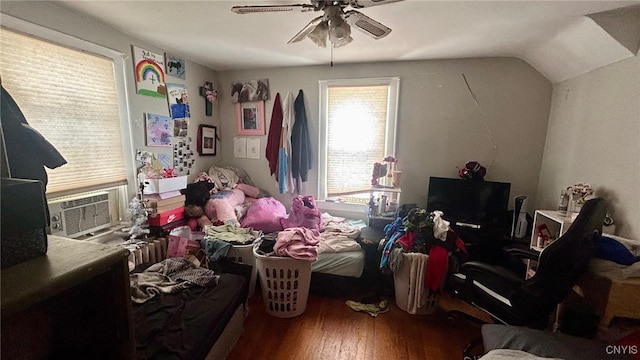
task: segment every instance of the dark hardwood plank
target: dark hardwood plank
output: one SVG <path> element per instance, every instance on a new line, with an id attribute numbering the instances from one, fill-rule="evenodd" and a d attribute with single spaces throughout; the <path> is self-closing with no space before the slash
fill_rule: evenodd
<path id="1" fill-rule="evenodd" d="M 460 359 L 464 348 L 471 340 L 480 336 L 480 327 L 462 319 L 455 324 L 448 324 L 445 311 L 439 308 L 431 315 L 411 315 L 398 308 L 392 298 L 390 311 L 379 315 L 375 318 L 365 313 L 354 311 L 345 304 L 346 298 L 333 298 L 314 295 L 309 296 L 305 313 L 297 317 L 288 319 L 273 317 L 265 311 L 259 288 L 249 301 L 249 314 L 245 324 L 245 331 L 228 358 L 229 360 L 256 359 L 286 360 L 291 359 L 349 359 L 385 360 L 392 359 L 422 359 L 437 360 Z M 446 308 L 453 299 L 442 298 Z"/>

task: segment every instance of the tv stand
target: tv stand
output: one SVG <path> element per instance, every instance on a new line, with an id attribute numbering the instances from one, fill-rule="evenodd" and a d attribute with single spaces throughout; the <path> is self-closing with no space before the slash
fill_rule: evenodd
<path id="1" fill-rule="evenodd" d="M 503 249 L 508 243 L 508 238 L 501 227 L 478 224 L 472 222 L 462 221 L 453 221 L 450 226 L 453 230 L 464 243 L 468 253 L 469 261 L 479 261 L 493 264 L 500 263 L 504 257 L 504 253 Z"/>

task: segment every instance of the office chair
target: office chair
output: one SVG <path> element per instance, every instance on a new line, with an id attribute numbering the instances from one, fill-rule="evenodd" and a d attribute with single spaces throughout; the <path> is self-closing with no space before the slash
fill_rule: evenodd
<path id="1" fill-rule="evenodd" d="M 461 264 L 458 271 L 452 274 L 448 282 L 448 288 L 454 298 L 458 298 L 485 311 L 494 319 L 509 325 L 518 325 L 541 329 L 547 328 L 550 317 L 556 307 L 570 292 L 580 274 L 585 270 L 596 249 L 596 240 L 600 237 L 606 210 L 606 200 L 597 197 L 586 202 L 578 216 L 565 233 L 541 251 L 517 249 L 508 249 L 509 255 L 532 260 L 538 263 L 535 274 L 528 279 L 502 266 L 488 264 L 476 261 L 472 261 Z M 459 314 L 471 318 L 466 314 L 453 310 L 448 313 L 450 320 L 455 321 L 454 315 Z"/>

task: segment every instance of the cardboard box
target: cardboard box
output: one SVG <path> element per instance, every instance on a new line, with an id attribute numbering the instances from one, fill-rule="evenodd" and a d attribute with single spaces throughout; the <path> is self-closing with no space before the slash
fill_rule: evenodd
<path id="1" fill-rule="evenodd" d="M 186 199 L 185 195 L 181 195 L 163 199 L 156 197 L 158 195 L 146 195 L 142 198 L 145 202 L 145 207 L 152 209 L 167 207 L 169 205 L 175 205 L 174 208 L 179 206 L 183 206 Z"/>
<path id="2" fill-rule="evenodd" d="M 184 219 L 184 207 L 179 207 L 179 208 L 149 216 L 148 221 L 149 226 L 161 226 L 180 220 Z"/>
<path id="3" fill-rule="evenodd" d="M 184 203 L 182 202 L 183 203 L 178 203 L 161 206 L 156 208 L 151 208 L 147 210 L 150 211 L 150 214 L 155 213 L 153 214 L 157 214 L 171 211 L 175 210 L 179 208 L 184 208 Z"/>
<path id="4" fill-rule="evenodd" d="M 187 176 L 179 176 L 171 178 L 149 179 L 145 179 L 145 183 L 144 194 L 153 194 L 166 193 L 176 191 L 187 188 Z"/>

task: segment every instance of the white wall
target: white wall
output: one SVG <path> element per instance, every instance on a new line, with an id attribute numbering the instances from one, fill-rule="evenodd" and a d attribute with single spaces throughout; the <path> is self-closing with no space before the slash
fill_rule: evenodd
<path id="1" fill-rule="evenodd" d="M 579 181 L 591 183 L 596 188 L 596 194 L 608 199 L 610 213 L 616 224 L 617 235 L 640 240 L 640 57 L 636 56 L 555 85 L 542 167 L 539 179 L 537 208 L 552 209 L 556 207 L 561 188 Z"/>
<path id="2" fill-rule="evenodd" d="M 299 89 L 305 90 L 310 133 L 314 141 L 313 154 L 318 155 L 318 80 L 327 79 L 397 76 L 401 78 L 399 110 L 397 155 L 402 172 L 403 202 L 425 206 L 429 176 L 457 177 L 457 168 L 472 160 L 479 161 L 488 168 L 487 180 L 512 182 L 512 195 L 523 194 L 531 196 L 533 203 L 537 192 L 552 91 L 552 84 L 524 61 L 511 58 L 490 58 L 362 64 L 266 69 L 218 73 L 187 60 L 187 78 L 192 114 L 189 135 L 195 138 L 198 123 L 216 124 L 222 139 L 217 157 L 198 158 L 194 172 L 206 170 L 213 164 L 232 164 L 247 169 L 256 183 L 272 193 L 288 207 L 292 196 L 278 196 L 274 180 L 270 177 L 263 149 L 260 160 L 234 159 L 232 149 L 235 132 L 235 109 L 229 98 L 231 81 L 268 78 L 272 97 L 266 104 L 266 128 L 268 129 L 274 94 L 290 91 L 296 94 Z M 159 52 L 163 50 L 141 42 L 115 30 L 79 16 L 50 2 L 3 2 L 3 12 L 131 55 L 131 44 Z M 133 61 L 127 64 L 129 107 L 135 148 L 154 150 L 144 147 L 143 113 L 148 112 L 168 114 L 167 102 L 135 94 L 133 76 Z M 207 79 L 217 86 L 220 96 L 212 118 L 204 117 L 204 99 L 198 95 L 198 88 Z M 317 164 L 313 165 L 309 182 L 305 184 L 305 193 L 317 195 Z M 462 75 L 466 77 L 479 103 L 478 109 Z M 266 146 L 266 135 L 261 137 L 261 147 Z"/>
<path id="3" fill-rule="evenodd" d="M 1 12 L 90 42 L 122 52 L 128 56 L 126 73 L 127 91 L 130 109 L 129 113 L 133 142 L 133 150 L 140 149 L 155 152 L 171 152 L 169 148 L 145 147 L 145 137 L 144 114 L 148 112 L 168 116 L 169 112 L 167 100 L 154 98 L 136 94 L 136 87 L 134 75 L 131 46 L 135 45 L 162 54 L 166 51 L 150 45 L 91 20 L 79 16 L 74 12 L 51 3 L 36 1 L 31 2 L 3 1 Z M 199 124 L 218 125 L 220 117 L 216 102 L 214 105 L 212 118 L 205 116 L 205 98 L 199 95 L 199 87 L 203 85 L 205 80 L 212 82 L 219 89 L 216 72 L 186 59 L 186 80 L 176 78 L 169 76 L 165 77 L 167 82 L 183 83 L 187 85 L 192 116 L 189 125 L 188 134 L 193 140 L 192 146 L 195 150 L 197 129 Z M 207 171 L 218 157 L 199 157 L 196 152 L 196 160 L 190 180 L 201 171 Z M 129 175 L 129 184 L 135 184 L 134 175 L 132 171 Z M 135 192 L 135 186 L 129 186 L 130 198 Z"/>
<path id="4" fill-rule="evenodd" d="M 535 199 L 550 107 L 552 84 L 526 63 L 514 58 L 491 58 L 455 60 L 421 61 L 350 65 L 319 66 L 220 72 L 219 77 L 222 89 L 220 100 L 222 145 L 221 150 L 223 164 L 234 164 L 247 169 L 255 182 L 270 192 L 287 206 L 291 203 L 291 195 L 279 196 L 274 179 L 270 177 L 268 164 L 264 156 L 267 136 L 261 136 L 262 155 L 259 160 L 233 158 L 233 138 L 236 134 L 235 111 L 230 99 L 230 82 L 268 78 L 272 97 L 266 103 L 266 128 L 268 132 L 274 96 L 280 91 L 282 97 L 288 90 L 295 96 L 303 88 L 314 157 L 317 161 L 318 150 L 319 80 L 352 78 L 400 76 L 397 155 L 402 176 L 402 202 L 426 206 L 429 176 L 457 177 L 457 167 L 462 167 L 467 161 L 476 160 L 488 167 L 487 180 L 503 181 L 512 183 L 511 195 L 526 194 Z M 309 181 L 305 185 L 305 193 L 317 195 L 317 163 L 314 162 Z M 478 110 L 461 74 L 466 76 L 480 106 Z M 354 133 L 354 141 L 362 140 Z M 497 147 L 494 152 L 493 141 Z"/>

